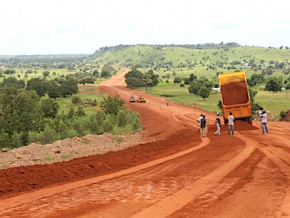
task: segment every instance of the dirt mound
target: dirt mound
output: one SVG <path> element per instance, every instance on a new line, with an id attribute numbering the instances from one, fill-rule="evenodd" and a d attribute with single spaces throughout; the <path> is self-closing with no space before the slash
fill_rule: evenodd
<path id="1" fill-rule="evenodd" d="M 243 81 L 239 82 L 234 82 L 226 84 L 221 87 L 222 96 L 224 105 L 231 105 L 247 103 L 249 100 L 248 96 L 247 87 L 246 83 Z"/>
<path id="2" fill-rule="evenodd" d="M 282 118 L 279 119 L 282 121 L 290 121 L 290 110 L 288 110 Z"/>
<path id="3" fill-rule="evenodd" d="M 64 140 L 59 140 L 51 144 L 42 145 L 35 143 L 5 152 L 0 153 L 0 169 L 23 166 L 38 164 L 49 164 L 66 161 L 76 158 L 97 154 L 103 154 L 109 151 L 114 151 L 121 150 L 140 143 L 145 141 L 142 133 L 130 134 L 113 135 L 111 134 L 105 133 L 102 135 L 95 135 L 89 134 L 82 137 L 78 137 L 68 138 Z"/>
<path id="4" fill-rule="evenodd" d="M 81 179 L 88 178 L 118 171 L 144 163 L 154 159 L 163 157 L 190 147 L 189 143 L 196 142 L 197 145 L 200 141 L 200 137 L 196 129 L 194 135 L 192 129 L 186 129 L 172 135 L 163 141 L 145 143 L 116 152 L 111 152 L 101 155 L 93 155 L 88 157 L 78 158 L 69 161 L 51 164 L 52 165 L 35 165 L 18 167 L 0 170 L 0 194 L 1 198 L 22 192 L 26 192 L 57 184 L 61 184 L 70 181 L 76 181 Z"/>
<path id="5" fill-rule="evenodd" d="M 236 120 L 235 122 L 234 120 L 234 130 L 237 131 L 256 130 L 258 129 L 258 128 L 244 121 L 240 120 Z M 216 125 L 208 125 L 208 129 L 209 133 L 215 132 L 216 130 Z M 221 128 L 221 132 L 226 132 L 221 134 L 227 134 L 228 129 L 228 125 L 222 125 Z"/>

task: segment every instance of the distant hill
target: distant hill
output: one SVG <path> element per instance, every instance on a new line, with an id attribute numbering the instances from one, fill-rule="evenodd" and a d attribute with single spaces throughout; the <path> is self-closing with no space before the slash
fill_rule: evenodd
<path id="1" fill-rule="evenodd" d="M 117 66 L 129 67 L 136 65 L 140 68 L 150 68 L 159 69 L 163 68 L 167 69 L 178 68 L 188 69 L 201 68 L 201 67 L 214 70 L 218 70 L 220 68 L 229 70 L 243 68 L 255 68 L 260 69 L 264 67 L 272 66 L 272 67 L 283 62 L 283 67 L 288 65 L 290 58 L 290 49 L 286 48 L 269 48 L 249 46 L 241 46 L 237 43 L 222 43 L 218 44 L 210 43 L 205 44 L 189 45 L 177 45 L 173 44 L 169 45 L 147 45 L 143 44 L 137 45 L 121 45 L 110 47 L 104 47 L 99 49 L 92 55 L 85 59 L 86 61 L 98 64 L 107 64 Z"/>
<path id="2" fill-rule="evenodd" d="M 22 63 L 29 62 L 40 62 L 45 63 L 43 62 L 58 61 L 69 61 L 82 60 L 90 55 L 91 54 L 50 54 L 46 55 L 0 55 L 0 62 L 24 62 Z"/>

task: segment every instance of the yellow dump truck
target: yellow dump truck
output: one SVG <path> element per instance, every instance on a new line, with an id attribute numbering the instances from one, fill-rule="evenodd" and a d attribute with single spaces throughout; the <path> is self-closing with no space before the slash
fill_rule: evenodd
<path id="1" fill-rule="evenodd" d="M 146 103 L 146 102 L 145 98 L 141 95 L 140 95 L 137 100 L 138 103 Z"/>
<path id="2" fill-rule="evenodd" d="M 244 71 L 237 72 L 225 73 L 219 75 L 220 90 L 221 94 L 222 102 L 222 106 L 224 122 L 227 123 L 227 118 L 231 111 L 236 120 L 244 120 L 248 122 L 248 123 L 252 123 L 252 113 L 250 97 L 247 83 L 246 79 L 246 75 Z"/>

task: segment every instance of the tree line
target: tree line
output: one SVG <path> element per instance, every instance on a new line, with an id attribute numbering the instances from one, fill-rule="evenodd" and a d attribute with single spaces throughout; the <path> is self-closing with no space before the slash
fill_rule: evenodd
<path id="1" fill-rule="evenodd" d="M 127 128 L 135 130 L 140 128 L 140 123 L 138 115 L 126 110 L 124 102 L 117 96 L 104 98 L 101 104 L 101 110 L 91 115 L 87 115 L 83 109 L 84 105 L 78 105 L 77 110 L 72 109 L 66 114 L 59 112 L 60 106 L 55 100 L 58 98 L 64 98 L 72 96 L 78 93 L 78 83 L 86 83 L 89 81 L 77 80 L 79 72 L 74 75 L 69 75 L 51 80 L 47 80 L 45 76 L 42 78 L 32 78 L 26 82 L 23 80 L 18 80 L 14 77 L 10 77 L 4 78 L 0 85 L 0 147 L 19 147 L 30 143 L 39 141 L 45 144 L 60 139 L 64 139 L 68 137 L 79 136 L 90 133 L 96 134 L 100 134 L 113 131 L 117 128 Z M 102 72 L 106 72 L 107 77 L 111 75 L 112 69 L 105 68 Z M 93 102 L 88 106 L 96 106 L 98 102 Z M 74 97 L 71 104 L 77 104 Z"/>

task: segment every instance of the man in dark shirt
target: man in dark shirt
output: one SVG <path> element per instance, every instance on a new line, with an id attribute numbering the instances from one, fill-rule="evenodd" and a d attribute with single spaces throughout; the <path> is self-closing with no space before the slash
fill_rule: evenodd
<path id="1" fill-rule="evenodd" d="M 202 117 L 200 124 L 201 130 L 201 135 L 202 137 L 206 136 L 207 131 L 206 130 L 206 122 L 205 115 L 203 115 L 203 119 Z"/>

